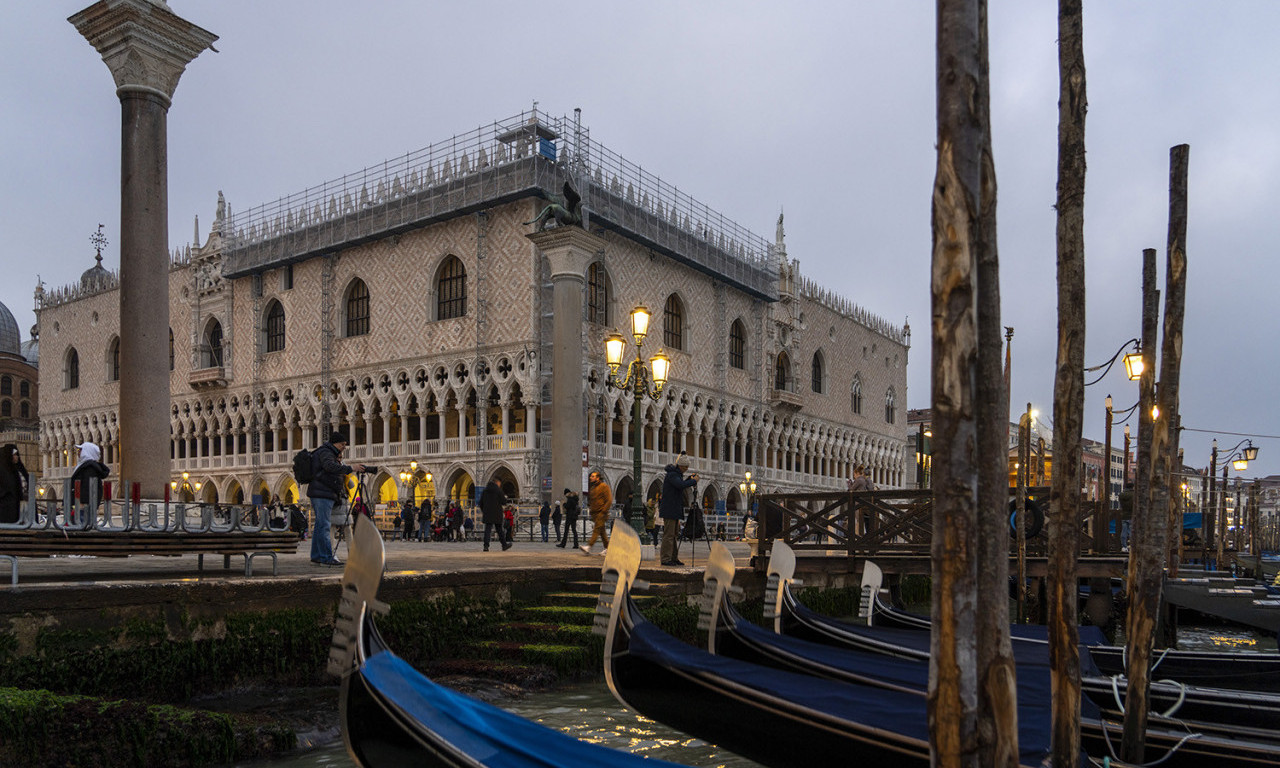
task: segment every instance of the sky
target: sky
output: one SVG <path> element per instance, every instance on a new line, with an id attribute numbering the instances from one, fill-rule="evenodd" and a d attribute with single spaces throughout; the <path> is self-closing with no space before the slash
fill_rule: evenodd
<path id="1" fill-rule="evenodd" d="M 170 248 L 192 244 L 196 216 L 206 238 L 220 189 L 234 211 L 247 209 L 512 116 L 533 106 L 559 117 L 579 108 L 593 139 L 769 240 L 784 210 L 787 248 L 804 275 L 912 332 L 907 406 L 930 406 L 930 202 L 936 158 L 934 4 L 923 2 L 719 2 L 425 3 L 409 0 L 356 3 L 333 0 L 171 0 L 172 10 L 220 39 L 186 67 L 168 115 Z M 1272 402 L 1280 369 L 1270 302 L 1276 295 L 1280 233 L 1280 88 L 1276 84 L 1280 3 L 1264 0 L 1206 3 L 1201 0 L 1109 0 L 1084 5 L 1084 39 L 1088 100 L 1085 217 L 1087 366 L 1100 365 L 1140 331 L 1142 249 L 1157 248 L 1164 287 L 1170 147 L 1190 144 L 1187 301 L 1181 379 L 1182 443 L 1188 466 L 1207 467 L 1213 437 L 1224 450 L 1247 438 L 1261 449 L 1244 477 L 1280 474 L 1280 413 Z M 103 223 L 106 267 L 119 266 L 120 107 L 107 66 L 66 20 L 88 0 L 0 3 L 0 265 L 0 297 L 28 337 L 37 278 L 51 288 L 72 284 L 94 261 L 89 236 Z M 1057 18 L 1055 2 L 991 2 L 990 21 L 993 143 L 997 178 L 1002 324 L 1014 327 L 1011 407 L 1017 414 L 1030 402 L 1051 425 L 1056 349 Z M 1119 412 L 1137 402 L 1137 387 L 1117 368 L 1086 390 L 1084 437 L 1103 441 L 1106 394 Z"/>

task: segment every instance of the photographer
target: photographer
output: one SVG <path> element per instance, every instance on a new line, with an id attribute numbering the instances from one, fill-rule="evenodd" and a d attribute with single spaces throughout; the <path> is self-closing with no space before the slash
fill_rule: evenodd
<path id="1" fill-rule="evenodd" d="M 680 521 L 683 516 L 683 501 L 685 497 L 684 490 L 697 484 L 698 476 L 695 472 L 685 479 L 684 474 L 690 463 L 688 455 L 682 452 L 677 458 L 675 463 L 666 466 L 666 473 L 662 490 L 659 513 L 664 522 L 660 558 L 661 566 L 679 566 L 684 564 L 677 559 L 678 540 Z"/>
<path id="2" fill-rule="evenodd" d="M 346 495 L 346 475 L 352 472 L 364 472 L 367 468 L 361 464 L 343 465 L 340 458 L 349 441 L 344 433 L 335 431 L 330 436 L 329 441 L 312 451 L 313 476 L 307 487 L 307 493 L 315 513 L 314 529 L 311 550 L 312 563 L 328 566 L 343 566 L 342 562 L 334 556 L 330 535 L 330 515 L 340 494 Z"/>

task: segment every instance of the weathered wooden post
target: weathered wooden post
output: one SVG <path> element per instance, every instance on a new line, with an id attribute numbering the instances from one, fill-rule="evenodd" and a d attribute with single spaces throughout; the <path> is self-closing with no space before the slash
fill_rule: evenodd
<path id="1" fill-rule="evenodd" d="M 1156 249 L 1145 249 L 1143 253 L 1142 306 L 1142 340 L 1144 369 L 1140 381 L 1138 451 L 1128 566 L 1129 606 L 1126 623 L 1128 658 L 1122 759 L 1134 763 L 1142 763 L 1148 710 L 1147 694 L 1150 676 L 1149 661 L 1153 645 L 1161 586 L 1163 546 L 1160 540 L 1164 530 L 1162 513 L 1158 526 L 1153 520 L 1155 514 L 1151 507 L 1151 452 L 1153 425 L 1155 350 L 1157 331 L 1159 293 L 1156 287 Z"/>
<path id="2" fill-rule="evenodd" d="M 1019 762 L 1016 668 L 1010 638 L 1007 587 L 1009 579 L 1007 506 L 1008 494 L 1007 464 L 1010 403 L 1008 387 L 1000 366 L 1001 326 L 995 166 L 990 129 L 981 134 L 981 193 L 978 235 L 976 239 L 978 343 L 978 374 L 976 383 L 978 476 L 977 513 L 977 605 L 976 609 L 978 705 L 978 765 L 1014 768 Z M 978 115 L 983 128 L 990 126 L 990 75 L 985 0 L 979 0 L 979 52 Z M 1011 338 L 1013 329 L 1004 329 Z"/>
<path id="3" fill-rule="evenodd" d="M 980 31 L 983 21 L 981 0 L 939 0 L 937 10 L 937 166 L 932 199 L 932 401 L 934 421 L 933 468 L 932 615 L 928 713 L 933 765 L 944 768 L 979 765 L 977 722 L 978 708 L 976 653 L 978 470 L 975 385 L 978 371 L 977 258 L 984 125 L 974 97 L 980 88 Z"/>
<path id="4" fill-rule="evenodd" d="M 1077 513 L 1081 506 L 1081 467 L 1084 390 L 1085 301 L 1084 202 L 1086 169 L 1085 146 L 1086 89 L 1081 0 L 1059 0 L 1059 93 L 1057 216 L 1057 270 L 1058 344 L 1054 394 L 1054 466 L 1048 527 L 1047 595 L 1049 652 L 1052 701 L 1052 765 L 1056 768 L 1073 768 L 1079 765 L 1080 717 L 1080 665 L 1077 628 L 1079 529 Z"/>
<path id="5" fill-rule="evenodd" d="M 1026 605 L 1027 579 L 1026 564 L 1026 535 L 1025 512 L 1027 500 L 1027 487 L 1030 474 L 1030 435 L 1032 419 L 1032 405 L 1028 402 L 1026 412 L 1020 417 L 1019 426 L 1018 465 L 1016 470 L 1015 521 L 1017 582 L 1015 586 L 1018 623 L 1027 623 Z"/>

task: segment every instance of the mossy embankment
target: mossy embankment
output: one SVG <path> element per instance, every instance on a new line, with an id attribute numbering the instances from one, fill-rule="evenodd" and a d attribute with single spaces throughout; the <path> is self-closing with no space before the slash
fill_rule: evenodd
<path id="1" fill-rule="evenodd" d="M 0 766 L 33 764 L 111 768 L 136 765 L 215 766 L 296 750 L 299 744 L 289 711 L 249 715 L 207 709 L 210 696 L 288 688 L 336 688 L 336 682 L 325 674 L 333 623 L 333 608 L 286 608 L 197 616 L 169 605 L 150 616 L 138 611 L 116 624 L 103 619 L 94 626 L 67 627 L 54 622 L 23 634 L 0 632 Z M 590 632 L 599 583 L 570 583 L 561 590 L 511 600 L 457 593 L 391 601 L 389 614 L 378 618 L 380 632 L 397 654 L 432 677 L 489 680 L 528 689 L 599 676 L 602 640 Z M 646 615 L 662 628 L 690 642 L 698 642 L 697 610 L 683 584 L 678 588 L 643 599 Z M 803 590 L 801 599 L 822 611 L 847 616 L 856 609 L 857 590 Z M 758 598 L 738 606 L 748 618 L 759 621 L 762 607 Z"/>

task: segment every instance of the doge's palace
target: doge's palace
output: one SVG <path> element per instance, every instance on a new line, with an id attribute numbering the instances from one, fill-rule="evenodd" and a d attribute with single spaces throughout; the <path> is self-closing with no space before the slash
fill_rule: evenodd
<path id="1" fill-rule="evenodd" d="M 371 489 L 384 504 L 406 497 L 471 500 L 476 486 L 496 477 L 510 495 L 526 501 L 559 496 L 552 466 L 585 466 L 602 472 L 620 502 L 632 491 L 632 394 L 608 386 L 602 339 L 615 328 L 629 338 L 629 311 L 642 304 L 653 313 L 645 352 L 662 348 L 672 360 L 671 380 L 659 398 L 642 403 L 643 494 L 655 493 L 665 466 L 683 449 L 692 459 L 702 503 L 742 509 L 738 484 L 749 470 L 762 492 L 842 488 L 857 463 L 883 488 L 906 483 L 906 367 L 911 334 L 806 279 L 787 252 L 781 216 L 772 239 L 753 234 L 594 141 L 577 121 L 528 112 L 267 204 L 236 211 L 219 193 L 213 225 L 171 255 L 168 286 L 169 371 L 170 417 L 170 477 L 203 500 L 234 503 L 299 496 L 291 471 L 291 456 L 339 427 L 353 438 L 347 458 L 379 467 Z M 76 463 L 75 445 L 89 439 L 104 446 L 104 460 L 118 472 L 120 381 L 119 273 L 104 270 L 91 280 L 39 293 L 41 457 L 47 491 L 56 494 Z M 554 309 L 552 263 L 535 242 L 533 221 L 551 201 L 562 203 L 566 182 L 581 196 L 582 226 L 593 244 L 567 285 L 582 293 L 579 317 Z M 580 345 L 580 367 L 554 371 L 555 340 Z M 579 425 L 572 441 L 575 456 L 552 456 L 554 426 Z"/>

